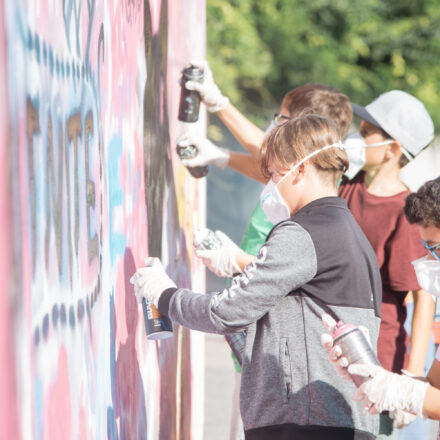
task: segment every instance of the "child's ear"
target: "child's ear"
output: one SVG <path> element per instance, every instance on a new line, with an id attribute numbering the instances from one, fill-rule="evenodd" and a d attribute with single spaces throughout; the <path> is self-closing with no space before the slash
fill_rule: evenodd
<path id="1" fill-rule="evenodd" d="M 307 162 L 302 164 L 297 168 L 296 173 L 296 177 L 293 181 L 294 184 L 300 182 L 305 176 L 305 175 L 309 170 L 310 164 Z"/>
<path id="2" fill-rule="evenodd" d="M 386 152 L 386 156 L 385 154 L 386 159 L 392 159 L 393 157 L 400 156 L 402 153 L 401 145 L 398 141 L 394 141 L 394 142 L 389 144 L 387 149 Z"/>

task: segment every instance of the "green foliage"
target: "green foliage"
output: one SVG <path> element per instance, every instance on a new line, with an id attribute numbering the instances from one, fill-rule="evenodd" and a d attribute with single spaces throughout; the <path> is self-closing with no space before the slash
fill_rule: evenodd
<path id="1" fill-rule="evenodd" d="M 331 85 L 346 93 L 352 101 L 365 105 L 381 93 L 393 89 L 402 89 L 418 97 L 425 103 L 437 126 L 440 126 L 440 108 L 437 104 L 440 87 L 440 3 L 435 0 L 207 0 L 208 58 L 216 80 L 224 93 L 244 112 L 260 122 L 278 107 L 284 94 L 292 88 L 308 82 L 318 82 Z"/>

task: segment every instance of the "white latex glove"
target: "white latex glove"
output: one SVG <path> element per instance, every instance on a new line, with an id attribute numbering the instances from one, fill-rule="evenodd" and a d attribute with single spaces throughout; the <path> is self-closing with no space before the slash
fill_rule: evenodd
<path id="1" fill-rule="evenodd" d="M 208 65 L 207 61 L 192 60 L 190 64 L 204 71 L 204 75 L 203 82 L 192 81 L 188 81 L 185 83 L 185 87 L 190 90 L 194 90 L 199 93 L 204 104 L 209 112 L 216 112 L 225 108 L 230 100 L 227 97 L 223 96 L 220 90 L 214 81 L 212 72 Z"/>
<path id="2" fill-rule="evenodd" d="M 143 297 L 157 308 L 158 306 L 159 299 L 162 293 L 169 288 L 176 287 L 175 283 L 166 274 L 161 262 L 158 258 L 147 257 L 145 260 L 146 267 L 139 268 L 131 278 L 130 283 L 134 285 L 136 298 L 138 303 L 142 303 Z"/>
<path id="3" fill-rule="evenodd" d="M 180 146 L 187 146 L 192 145 L 196 147 L 198 154 L 193 158 L 181 159 L 183 165 L 187 167 L 198 167 L 212 164 L 222 168 L 226 167 L 228 163 L 230 155 L 229 150 L 217 146 L 206 138 L 196 137 L 189 135 L 185 135 L 177 140 L 177 144 Z"/>
<path id="4" fill-rule="evenodd" d="M 392 373 L 377 365 L 369 365 L 353 364 L 348 367 L 348 372 L 371 379 L 365 382 L 357 389 L 353 399 L 357 401 L 362 401 L 365 411 L 375 414 L 385 411 L 395 412 L 396 411 L 404 411 L 423 418 L 423 403 L 429 383 L 423 381 Z"/>
<path id="5" fill-rule="evenodd" d="M 342 348 L 338 345 L 333 345 L 334 341 L 333 337 L 337 323 L 330 315 L 325 313 L 321 316 L 322 321 L 328 332 L 328 333 L 321 334 L 321 344 L 325 350 L 327 350 L 330 360 L 337 373 L 346 380 L 350 381 L 352 380 L 347 370 L 349 363 L 347 358 L 342 356 Z M 370 344 L 371 346 L 371 341 L 368 328 L 362 326 L 358 326 Z"/>
<path id="6" fill-rule="evenodd" d="M 323 314 L 321 317 L 323 323 L 329 333 L 321 334 L 321 344 L 325 350 L 327 350 L 330 360 L 337 373 L 343 378 L 351 382 L 350 374 L 349 376 L 347 369 L 348 365 L 348 361 L 346 357 L 341 357 L 342 353 L 341 348 L 337 345 L 333 347 L 333 335 L 337 324 L 335 320 L 328 314 Z"/>
<path id="7" fill-rule="evenodd" d="M 226 235 L 220 231 L 216 231 L 216 234 L 223 244 L 219 249 L 205 250 L 195 250 L 196 254 L 210 270 L 218 276 L 231 278 L 234 274 L 243 272 L 236 262 L 236 254 L 243 251 Z"/>
<path id="8" fill-rule="evenodd" d="M 393 428 L 397 429 L 401 429 L 407 426 L 416 420 L 417 416 L 409 413 L 405 411 L 395 410 L 396 411 L 389 412 L 389 416 L 393 419 Z"/>

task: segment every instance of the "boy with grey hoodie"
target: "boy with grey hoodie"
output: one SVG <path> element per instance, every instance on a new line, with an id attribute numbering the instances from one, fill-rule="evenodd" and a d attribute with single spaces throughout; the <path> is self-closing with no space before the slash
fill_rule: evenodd
<path id="1" fill-rule="evenodd" d="M 240 408 L 247 439 L 345 439 L 374 440 L 378 427 L 377 417 L 364 415 L 360 406 L 351 400 L 352 388 L 327 365 L 328 359 L 319 342 L 322 331 L 321 315 L 325 312 L 342 321 L 366 323 L 375 348 L 380 321 L 381 287 L 380 275 L 374 251 L 348 209 L 345 201 L 337 196 L 337 183 L 349 163 L 337 130 L 332 122 L 321 116 L 306 114 L 289 121 L 273 130 L 264 140 L 261 155 L 261 170 L 270 179 L 262 193 L 261 204 L 267 216 L 277 221 L 256 259 L 245 268 L 244 273 L 234 278 L 231 286 L 223 291 L 204 295 L 178 288 L 166 274 L 159 259 L 147 259 L 147 266 L 138 270 L 132 278 L 138 302 L 145 298 L 158 307 L 160 312 L 181 325 L 196 330 L 215 333 L 232 333 L 247 329 L 240 400 Z"/>

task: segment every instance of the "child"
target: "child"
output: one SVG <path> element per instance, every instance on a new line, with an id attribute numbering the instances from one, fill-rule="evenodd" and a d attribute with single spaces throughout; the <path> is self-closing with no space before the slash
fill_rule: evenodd
<path id="1" fill-rule="evenodd" d="M 207 72 L 204 83 L 194 83 L 193 86 L 199 90 L 208 109 L 216 113 L 238 140 L 254 157 L 218 147 L 207 139 L 199 138 L 187 138 L 188 144 L 195 145 L 198 150 L 198 154 L 195 158 L 183 161 L 186 166 L 202 166 L 213 164 L 222 167 L 227 165 L 233 169 L 266 184 L 267 180 L 256 165 L 264 135 L 263 131 L 246 119 L 227 99 L 223 99 L 218 88 L 214 83 L 212 74 L 207 63 L 203 63 L 199 66 Z M 345 138 L 352 119 L 352 111 L 349 100 L 346 95 L 329 86 L 321 84 L 306 84 L 289 91 L 283 98 L 279 112 L 274 118 L 266 132 L 300 114 L 307 109 L 332 120 L 339 129 L 340 138 Z M 267 217 L 258 201 L 249 221 L 239 249 L 225 234 L 218 232 L 223 244 L 222 249 L 215 251 L 202 251 L 198 253 L 205 263 L 216 275 L 231 277 L 233 273 L 240 272 L 257 254 L 274 225 Z M 238 393 L 240 386 L 240 379 L 241 367 L 232 353 L 236 371 L 234 397 L 231 421 L 231 431 L 230 440 L 241 440 L 243 435 L 239 412 Z M 212 90 L 217 93 L 215 101 Z M 213 102 L 217 102 L 215 107 L 211 107 Z"/>
<path id="2" fill-rule="evenodd" d="M 334 371 L 327 368 L 327 355 L 319 349 L 320 317 L 324 310 L 341 320 L 365 322 L 375 343 L 378 333 L 381 296 L 380 275 L 373 249 L 350 213 L 344 200 L 337 197 L 337 184 L 348 163 L 347 156 L 341 145 L 339 130 L 328 119 L 315 115 L 302 115 L 274 129 L 264 140 L 261 155 L 261 169 L 271 179 L 262 194 L 263 207 L 269 213 L 280 206 L 287 207 L 286 218 L 275 226 L 253 262 L 245 268 L 244 273 L 234 278 L 232 285 L 221 292 L 203 295 L 179 288 L 168 278 L 159 260 L 151 259 L 148 267 L 139 269 L 132 279 L 138 300 L 147 299 L 159 307 L 160 312 L 180 324 L 199 331 L 225 333 L 247 329 L 240 402 L 246 439 L 294 438 L 298 440 L 311 438 L 374 439 L 377 432 L 377 419 L 364 416 L 357 405 L 351 402 L 352 389 Z"/>
<path id="3" fill-rule="evenodd" d="M 370 379 L 357 390 L 355 398 L 363 401 L 366 410 L 373 414 L 384 411 L 407 413 L 440 421 L 440 347 L 426 378 L 412 378 L 390 372 L 381 367 L 369 365 L 350 365 L 348 371 L 352 374 L 360 375 Z M 421 236 L 421 241 L 428 254 L 413 262 L 414 268 L 421 286 L 427 291 L 440 298 L 440 177 L 424 184 L 417 192 L 408 196 L 405 203 L 404 212 L 409 223 L 417 225 Z M 345 360 L 333 352 L 331 358 L 338 366 L 348 364 Z M 331 344 L 326 348 L 330 350 Z M 329 340 L 329 335 L 324 336 Z"/>
<path id="4" fill-rule="evenodd" d="M 365 108 L 353 104 L 353 112 L 361 118 L 360 133 L 364 143 L 357 151 L 363 153 L 364 163 L 361 171 L 350 181 L 343 181 L 338 194 L 347 201 L 348 206 L 375 250 L 381 272 L 383 287 L 382 319 L 378 343 L 378 357 L 383 367 L 390 371 L 399 372 L 404 368 L 416 375 L 423 374 L 424 361 L 432 323 L 433 303 L 430 295 L 421 290 L 411 266 L 411 261 L 420 257 L 424 252 L 416 226 L 408 223 L 403 213 L 404 202 L 409 192 L 399 178 L 400 169 L 433 140 L 434 128 L 432 121 L 423 104 L 416 98 L 402 91 L 394 90 L 381 95 Z M 413 291 L 415 302 L 413 327 L 410 356 L 407 360 L 408 337 L 404 328 L 406 313 L 404 300 L 409 291 Z M 386 439 L 390 435 L 397 436 L 397 431 L 393 432 L 390 419 L 385 415 L 381 415 L 381 432 Z M 345 142 L 349 148 L 351 142 Z"/>

